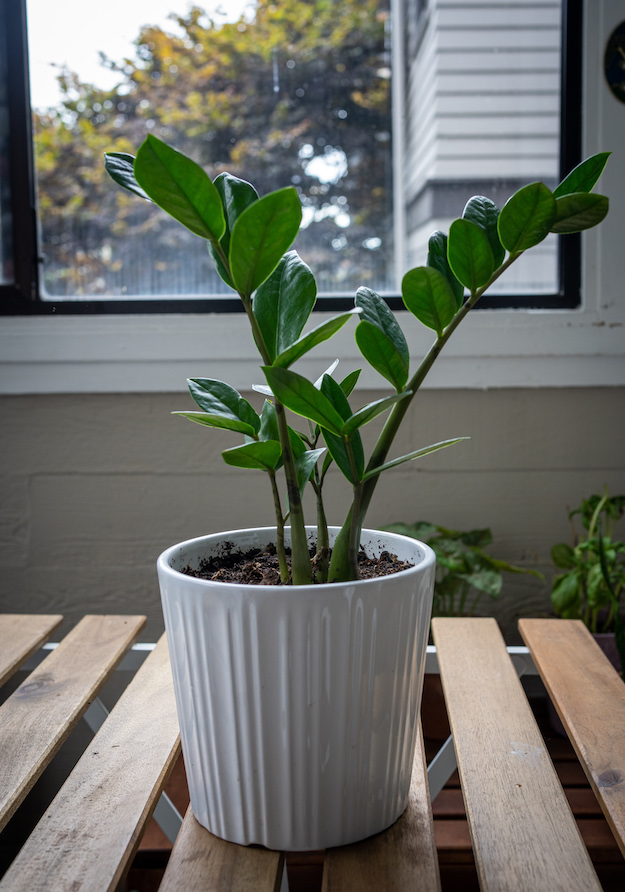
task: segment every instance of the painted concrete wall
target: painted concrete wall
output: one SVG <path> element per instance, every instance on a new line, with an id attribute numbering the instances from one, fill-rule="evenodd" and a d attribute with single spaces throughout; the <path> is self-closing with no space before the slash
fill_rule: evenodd
<path id="1" fill-rule="evenodd" d="M 0 398 L 0 611 L 63 612 L 72 623 L 86 612 L 138 612 L 150 618 L 142 640 L 154 640 L 163 629 L 154 564 L 159 552 L 174 542 L 207 532 L 271 522 L 267 481 L 258 473 L 237 471 L 224 465 L 217 451 L 237 442 L 233 435 L 205 429 L 169 415 L 172 410 L 190 407 L 184 394 L 7 396 Z M 425 519 L 455 528 L 491 527 L 496 538 L 490 553 L 553 575 L 548 554 L 553 543 L 570 539 L 566 509 L 606 484 L 612 493 L 625 491 L 625 420 L 622 388 L 576 389 L 443 390 L 422 392 L 412 410 L 395 454 L 456 435 L 469 435 L 472 440 L 385 474 L 368 516 L 372 526 Z M 542 614 L 549 610 L 548 586 L 530 577 L 508 577 L 499 602 L 483 602 L 481 611 L 499 616 L 509 642 L 514 642 L 517 616 Z M 328 482 L 328 515 L 331 520 L 341 517 L 345 482 L 338 474 Z"/>

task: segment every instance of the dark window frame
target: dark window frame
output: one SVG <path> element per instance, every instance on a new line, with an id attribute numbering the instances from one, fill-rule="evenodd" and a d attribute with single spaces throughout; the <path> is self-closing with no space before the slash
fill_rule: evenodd
<path id="1" fill-rule="evenodd" d="M 0 315 L 76 315 L 220 313 L 242 311 L 238 297 L 158 298 L 42 300 L 39 291 L 39 258 L 32 131 L 30 104 L 27 33 L 26 0 L 2 0 L 0 12 L 7 42 L 8 111 L 10 134 L 10 154 L 11 200 L 14 283 L 0 286 Z M 561 177 L 581 161 L 581 129 L 583 0 L 563 0 L 562 26 L 561 139 L 560 159 Z M 522 309 L 569 310 L 581 307 L 581 241 L 579 235 L 571 235 L 559 241 L 559 291 L 554 294 L 528 295 L 486 295 L 480 302 L 481 309 Z M 351 297 L 339 295 L 321 298 L 316 309 L 331 311 L 347 309 L 354 305 Z M 386 298 L 393 309 L 404 308 L 398 293 Z"/>

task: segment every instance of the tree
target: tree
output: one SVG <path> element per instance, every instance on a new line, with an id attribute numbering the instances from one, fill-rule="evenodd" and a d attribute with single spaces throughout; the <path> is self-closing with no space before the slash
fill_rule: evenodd
<path id="1" fill-rule="evenodd" d="M 80 81 L 78 75 L 65 71 L 59 79 L 64 96 L 59 107 L 36 115 L 36 151 L 44 246 L 48 259 L 47 287 L 53 294 L 92 293 L 192 293 L 223 289 L 214 276 L 206 254 L 161 216 L 113 189 L 102 173 L 102 151 L 135 152 L 148 131 L 156 134 L 200 162 L 214 177 L 224 169 L 253 181 L 265 192 L 293 183 L 301 194 L 305 225 L 296 244 L 305 260 L 314 266 L 323 290 L 353 290 L 359 283 L 386 288 L 392 250 L 390 147 L 390 76 L 387 46 L 388 7 L 377 0 L 257 0 L 253 18 L 220 24 L 198 6 L 173 17 L 175 32 L 147 25 L 140 30 L 134 59 L 113 60 L 102 57 L 103 65 L 119 74 L 119 85 L 108 92 Z M 145 255 L 136 245 L 144 238 Z"/>

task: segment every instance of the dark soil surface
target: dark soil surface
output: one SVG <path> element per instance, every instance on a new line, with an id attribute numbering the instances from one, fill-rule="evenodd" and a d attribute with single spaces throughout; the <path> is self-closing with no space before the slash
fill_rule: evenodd
<path id="1" fill-rule="evenodd" d="M 268 546 L 266 550 L 252 549 L 244 553 L 225 553 L 216 557 L 202 560 L 199 568 L 185 567 L 182 572 L 195 577 L 214 581 L 261 585 L 281 585 L 275 546 Z M 395 555 L 385 551 L 377 558 L 369 558 L 361 549 L 358 560 L 360 578 L 364 579 L 390 575 L 412 567 L 412 563 L 402 561 Z M 314 567 L 314 551 L 311 555 Z"/>

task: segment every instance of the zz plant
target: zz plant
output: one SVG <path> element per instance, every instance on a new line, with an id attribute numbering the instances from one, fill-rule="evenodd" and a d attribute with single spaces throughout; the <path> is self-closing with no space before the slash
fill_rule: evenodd
<path id="1" fill-rule="evenodd" d="M 406 455 L 389 458 L 393 441 L 407 409 L 447 341 L 492 284 L 526 251 L 538 244 L 551 232 L 566 234 L 598 225 L 608 211 L 608 198 L 592 192 L 610 153 L 597 154 L 576 167 L 553 192 L 542 182 L 531 183 L 514 194 L 500 211 L 487 197 L 471 197 L 461 217 L 451 224 L 448 236 L 438 230 L 430 237 L 427 264 L 408 271 L 402 281 L 404 307 L 436 335 L 432 347 L 415 370 L 409 368 L 409 347 L 397 320 L 382 298 L 369 288 L 358 288 L 353 310 L 338 315 L 302 334 L 315 303 L 317 287 L 311 270 L 291 247 L 300 227 L 302 213 L 297 191 L 290 186 L 259 197 L 252 185 L 226 172 L 212 180 L 199 164 L 150 134 L 134 156 L 114 152 L 105 156 L 106 170 L 118 184 L 160 207 L 206 242 L 219 275 L 239 296 L 248 318 L 266 381 L 267 398 L 260 414 L 231 385 L 212 379 L 190 379 L 188 388 L 200 411 L 178 413 L 197 423 L 242 433 L 245 442 L 222 453 L 227 464 L 264 471 L 270 480 L 276 516 L 278 552 L 282 582 L 343 581 L 358 578 L 357 556 L 364 519 L 381 472 L 457 442 L 461 437 L 420 448 Z M 291 369 L 298 359 L 339 330 L 355 315 L 355 337 L 363 358 L 393 386 L 390 395 L 353 411 L 347 399 L 356 384 L 358 371 L 337 383 L 330 370 L 314 383 Z M 352 487 L 352 503 L 330 555 L 323 499 L 323 481 L 333 461 Z M 309 482 L 317 497 L 317 555 L 310 560 L 301 495 Z M 383 413 L 389 413 L 369 458 L 365 456 L 359 428 Z M 289 426 L 285 408 L 307 421 L 303 433 Z M 291 569 L 284 552 L 284 527 L 288 519 L 291 526 Z M 285 510 L 277 473 L 284 474 L 287 501 Z"/>

